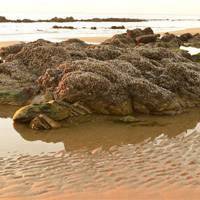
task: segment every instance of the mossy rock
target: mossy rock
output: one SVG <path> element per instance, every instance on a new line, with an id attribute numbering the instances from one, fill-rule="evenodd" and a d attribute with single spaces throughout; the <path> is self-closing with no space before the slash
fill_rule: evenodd
<path id="1" fill-rule="evenodd" d="M 46 114 L 46 115 L 54 120 L 58 121 L 63 120 L 69 117 L 70 115 L 70 108 L 66 106 L 62 105 L 55 101 L 50 101 L 50 102 L 39 104 L 32 104 L 21 108 L 14 114 L 13 119 L 15 121 L 29 122 L 30 121 L 34 118 L 38 116 L 40 114 Z"/>
<path id="2" fill-rule="evenodd" d="M 20 91 L 0 91 L 0 103 L 2 104 L 17 105 L 22 105 L 28 101 L 29 97 L 30 96 L 25 93 L 26 92 Z"/>
<path id="3" fill-rule="evenodd" d="M 200 53 L 193 55 L 192 56 L 193 61 L 198 62 L 200 63 Z"/>

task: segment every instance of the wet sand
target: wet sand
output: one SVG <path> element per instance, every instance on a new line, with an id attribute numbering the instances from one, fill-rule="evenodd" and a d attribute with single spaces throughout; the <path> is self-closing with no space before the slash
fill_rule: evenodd
<path id="1" fill-rule="evenodd" d="M 25 146 L 19 144 L 19 148 L 24 148 L 23 152 L 18 149 L 11 149 L 6 155 L 0 155 L 0 199 L 7 200 L 39 200 L 90 199 L 134 199 L 146 199 L 150 200 L 163 199 L 199 199 L 200 189 L 200 171 L 199 167 L 200 153 L 200 124 L 196 129 L 181 133 L 187 129 L 194 128 L 200 119 L 200 114 L 199 109 L 194 109 L 189 112 L 175 116 L 136 116 L 141 119 L 152 122 L 147 126 L 139 126 L 131 124 L 123 124 L 110 121 L 104 118 L 93 117 L 88 120 L 79 120 L 74 124 L 67 124 L 65 128 L 54 131 L 37 132 L 33 132 L 26 126 L 18 124 L 14 125 L 15 134 L 21 137 L 22 142 L 28 144 Z M 9 108 L 4 106 L 0 108 L 0 117 L 10 117 L 16 108 Z M 43 144 L 43 149 L 40 153 L 32 154 L 28 153 L 28 149 L 39 143 Z M 58 143 L 64 143 L 64 148 L 60 150 L 52 148 L 51 152 L 45 150 L 45 143 L 53 147 Z M 5 142 L 8 146 L 13 137 L 6 139 L 10 132 L 4 132 L 3 136 L 0 140 L 0 145 Z"/>
<path id="2" fill-rule="evenodd" d="M 172 197 L 169 199 L 178 199 L 178 197 L 186 199 L 197 199 L 200 191 L 200 171 L 199 167 L 200 151 L 200 132 L 196 130 L 182 134 L 170 140 L 166 135 L 162 135 L 154 139 L 135 145 L 134 144 L 113 146 L 108 151 L 100 148 L 92 151 L 83 150 L 66 152 L 65 151 L 57 152 L 53 152 L 47 155 L 38 155 L 34 156 L 26 155 L 9 156 L 6 158 L 0 158 L 0 199 L 56 199 L 95 199 L 124 199 L 132 199 L 133 196 L 138 199 L 167 199 L 167 197 Z"/>
<path id="3" fill-rule="evenodd" d="M 21 43 L 18 41 L 1 41 L 0 44 L 0 48 L 5 47 L 7 47 L 11 45 L 17 44 Z"/>

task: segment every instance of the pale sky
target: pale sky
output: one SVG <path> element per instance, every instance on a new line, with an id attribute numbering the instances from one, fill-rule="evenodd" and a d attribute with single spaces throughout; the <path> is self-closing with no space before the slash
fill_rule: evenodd
<path id="1" fill-rule="evenodd" d="M 86 14 L 84 13 L 91 14 L 96 14 L 94 13 L 101 14 L 105 13 L 114 14 L 118 13 L 125 14 L 123 13 L 137 14 L 141 13 L 142 14 L 163 14 L 161 13 L 170 14 L 177 14 L 196 15 L 200 15 L 200 0 L 0 0 L 0 15 L 6 13 L 10 14 L 11 13 L 25 13 L 34 14 L 65 13 L 71 13 L 69 14 L 77 13 Z"/>

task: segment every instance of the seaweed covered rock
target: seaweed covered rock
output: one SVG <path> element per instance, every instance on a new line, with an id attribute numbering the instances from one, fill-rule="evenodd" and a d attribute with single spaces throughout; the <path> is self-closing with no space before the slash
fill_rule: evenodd
<path id="1" fill-rule="evenodd" d="M 192 46 L 193 47 L 200 48 L 200 34 L 199 33 L 194 35 L 193 34 L 192 38 L 188 39 L 188 41 L 186 43 L 187 46 Z"/>
<path id="2" fill-rule="evenodd" d="M 77 102 L 73 104 L 66 103 L 64 102 L 51 101 L 47 102 L 38 104 L 33 104 L 26 106 L 23 107 L 16 111 L 16 112 L 13 117 L 13 120 L 17 122 L 29 123 L 31 128 L 31 129 L 38 130 L 43 130 L 56 129 L 61 127 L 62 126 L 60 122 L 58 122 L 69 118 L 70 117 L 74 117 L 87 115 L 92 114 L 91 110 L 81 104 Z"/>
<path id="3" fill-rule="evenodd" d="M 14 114 L 13 119 L 15 121 L 29 122 L 33 119 L 41 114 L 44 114 L 53 119 L 57 121 L 59 121 L 67 118 L 70 116 L 70 112 L 68 107 L 62 105 L 55 101 L 50 101 L 50 102 L 39 104 L 33 104 L 26 106 L 25 106 L 20 109 Z"/>
<path id="4" fill-rule="evenodd" d="M 194 38 L 192 37 L 194 36 L 190 33 L 185 33 L 181 35 L 179 36 L 181 37 L 179 37 L 181 41 L 186 42 L 190 39 Z"/>
<path id="5" fill-rule="evenodd" d="M 0 103 L 2 104 L 21 105 L 27 103 L 29 99 L 33 97 L 37 92 L 37 87 L 32 83 L 37 80 L 38 76 L 36 75 L 30 70 L 25 66 L 21 64 L 17 61 L 12 62 L 1 63 L 0 66 Z"/>
<path id="6" fill-rule="evenodd" d="M 160 41 L 159 41 L 154 45 L 158 47 L 171 48 L 179 48 L 183 43 L 183 41 L 177 36 L 173 34 L 169 33 L 165 33 L 160 39 Z"/>
<path id="7" fill-rule="evenodd" d="M 33 97 L 35 93 L 34 91 L 35 90 L 31 88 L 23 89 L 5 89 L 5 88 L 2 90 L 0 90 L 0 104 L 16 105 L 19 106 L 17 105 L 22 105 L 26 104 L 29 100 L 29 99 Z"/>
<path id="8" fill-rule="evenodd" d="M 193 55 L 192 56 L 192 60 L 196 62 L 199 62 L 200 64 L 200 53 L 197 54 Z"/>

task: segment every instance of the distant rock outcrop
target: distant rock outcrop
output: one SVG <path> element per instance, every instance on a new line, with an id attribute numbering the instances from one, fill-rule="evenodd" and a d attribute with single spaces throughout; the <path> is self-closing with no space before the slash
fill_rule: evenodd
<path id="1" fill-rule="evenodd" d="M 111 26 L 110 29 L 125 29 L 125 26 Z"/>
<path id="2" fill-rule="evenodd" d="M 7 17 L 1 16 L 0 17 L 0 23 L 8 22 L 19 23 L 27 23 L 44 22 L 55 22 L 59 23 L 72 22 L 138 22 L 147 21 L 146 19 L 142 19 L 126 18 L 100 18 L 82 19 L 76 19 L 72 17 L 67 17 L 63 18 L 59 17 L 54 17 L 50 19 L 41 19 L 37 20 L 27 19 L 20 19 L 12 20 L 5 18 Z"/>
<path id="3" fill-rule="evenodd" d="M 75 29 L 75 27 L 71 26 L 58 26 L 56 25 L 51 28 L 56 29 Z"/>

